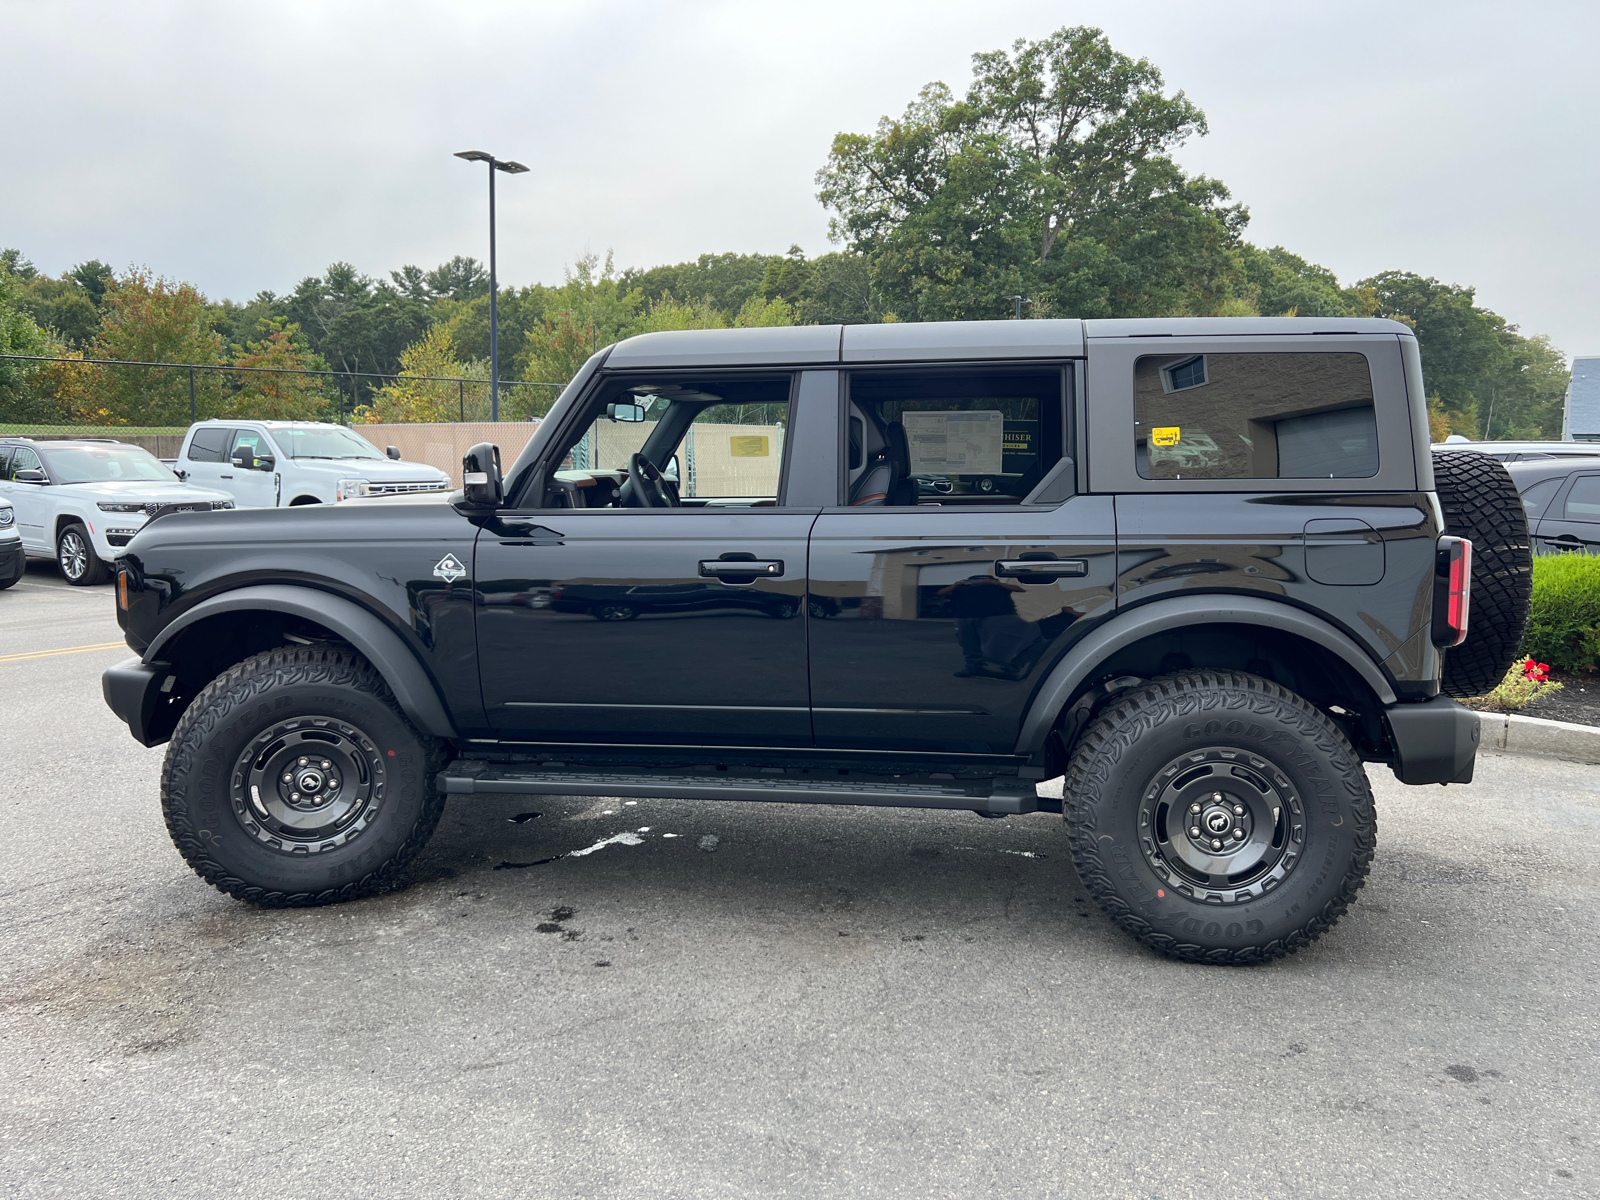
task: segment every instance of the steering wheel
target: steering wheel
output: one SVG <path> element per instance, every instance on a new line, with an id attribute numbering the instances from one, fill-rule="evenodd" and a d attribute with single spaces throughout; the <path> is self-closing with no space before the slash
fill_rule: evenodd
<path id="1" fill-rule="evenodd" d="M 633 453 L 628 462 L 627 498 L 624 503 L 630 506 L 645 507 L 672 507 L 677 505 L 658 468 L 641 453 Z"/>

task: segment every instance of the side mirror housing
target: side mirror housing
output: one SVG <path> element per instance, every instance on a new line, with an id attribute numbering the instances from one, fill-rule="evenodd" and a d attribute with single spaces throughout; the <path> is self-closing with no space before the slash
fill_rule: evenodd
<path id="1" fill-rule="evenodd" d="M 256 458 L 251 450 L 241 450 L 232 455 L 231 462 L 236 469 L 251 470 L 255 469 Z"/>
<path id="2" fill-rule="evenodd" d="M 15 483 L 47 484 L 48 480 L 44 472 L 39 469 L 23 469 L 15 472 L 13 479 Z"/>
<path id="3" fill-rule="evenodd" d="M 180 481 L 187 482 L 189 475 L 188 471 L 181 468 L 173 468 L 173 473 Z"/>
<path id="4" fill-rule="evenodd" d="M 645 421 L 645 410 L 642 405 L 626 403 L 614 403 L 606 405 L 606 417 L 615 422 L 638 423 Z"/>
<path id="5" fill-rule="evenodd" d="M 259 456 L 254 459 L 254 469 L 265 472 L 272 472 L 275 468 L 275 458 L 271 456 Z"/>
<path id="6" fill-rule="evenodd" d="M 469 506 L 479 508 L 498 508 L 503 501 L 503 493 L 499 449 L 491 443 L 481 443 L 472 447 L 463 458 L 463 502 Z"/>
<path id="7" fill-rule="evenodd" d="M 398 447 L 392 445 L 386 446 L 386 455 L 391 460 L 399 461 L 401 458 L 401 453 Z"/>

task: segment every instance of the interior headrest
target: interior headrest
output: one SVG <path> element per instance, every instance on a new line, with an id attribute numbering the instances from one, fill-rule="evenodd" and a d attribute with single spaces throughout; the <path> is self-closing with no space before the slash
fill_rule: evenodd
<path id="1" fill-rule="evenodd" d="M 886 430 L 886 439 L 888 454 L 901 478 L 909 476 L 909 447 L 906 433 L 902 423 L 897 421 L 889 424 Z"/>

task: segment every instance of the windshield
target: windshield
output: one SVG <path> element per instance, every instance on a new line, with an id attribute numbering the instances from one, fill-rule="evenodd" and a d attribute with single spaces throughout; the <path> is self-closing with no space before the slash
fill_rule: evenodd
<path id="1" fill-rule="evenodd" d="M 291 459 L 381 459 L 385 457 L 373 445 L 358 435 L 338 426 L 315 425 L 302 427 L 275 428 L 271 430 L 273 437 Z"/>
<path id="2" fill-rule="evenodd" d="M 37 447 L 47 467 L 51 481 L 59 484 L 125 481 L 176 482 L 176 475 L 145 449 L 133 446 L 109 446 Z"/>

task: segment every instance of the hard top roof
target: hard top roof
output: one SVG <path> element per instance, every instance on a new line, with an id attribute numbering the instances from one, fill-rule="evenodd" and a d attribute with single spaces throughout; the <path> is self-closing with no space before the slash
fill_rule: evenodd
<path id="1" fill-rule="evenodd" d="M 896 322 L 868 325 L 831 325 L 668 331 L 636 335 L 614 345 L 605 362 L 606 369 L 690 368 L 715 366 L 824 365 L 883 362 L 1018 360 L 1082 357 L 1087 338 L 1182 336 L 1306 335 L 1324 333 L 1411 335 L 1411 329 L 1399 322 L 1381 319 L 1329 318 L 1153 318 L 1130 320 L 1083 320 L 1069 319 L 929 322 Z"/>

